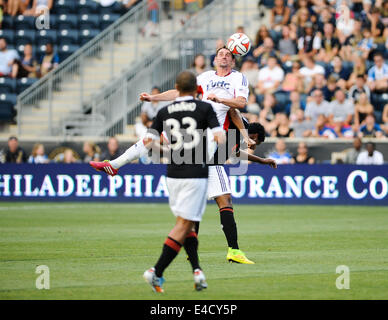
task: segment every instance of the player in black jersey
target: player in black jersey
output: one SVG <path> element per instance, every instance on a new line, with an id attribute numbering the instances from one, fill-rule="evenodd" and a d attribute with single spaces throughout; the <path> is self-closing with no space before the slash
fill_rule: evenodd
<path id="1" fill-rule="evenodd" d="M 193 270 L 195 289 L 200 290 L 207 288 L 205 276 L 199 265 L 197 252 L 198 244 L 197 236 L 194 231 L 195 223 L 200 221 L 205 210 L 207 198 L 208 176 L 208 167 L 206 163 L 206 129 L 210 127 L 217 143 L 225 141 L 224 133 L 210 104 L 194 99 L 197 89 L 196 78 L 194 74 L 188 71 L 184 71 L 177 76 L 176 85 L 179 95 L 173 103 L 159 110 L 150 130 L 144 140 L 144 144 L 148 149 L 153 140 L 159 140 L 162 133 L 166 135 L 169 142 L 169 163 L 167 167 L 167 185 L 169 193 L 169 204 L 173 213 L 176 217 L 176 224 L 165 240 L 162 253 L 155 266 L 145 271 L 143 277 L 151 286 L 155 292 L 163 292 L 162 286 L 164 281 L 163 272 L 177 255 L 183 245 L 187 253 Z"/>

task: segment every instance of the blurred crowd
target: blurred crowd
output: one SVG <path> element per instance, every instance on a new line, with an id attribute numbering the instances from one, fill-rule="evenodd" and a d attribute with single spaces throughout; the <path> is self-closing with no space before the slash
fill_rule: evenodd
<path id="1" fill-rule="evenodd" d="M 40 143 L 35 143 L 29 156 L 24 149 L 19 146 L 19 142 L 17 136 L 11 136 L 8 140 L 8 146 L 4 150 L 0 150 L 0 163 L 27 163 L 36 164 L 59 163 L 67 164 L 78 163 L 89 163 L 89 161 L 113 160 L 122 154 L 125 150 L 120 147 L 119 142 L 116 137 L 110 137 L 107 142 L 102 148 L 94 142 L 89 141 L 83 142 L 82 152 L 78 153 L 73 149 L 69 147 L 59 147 L 55 149 L 47 156 L 44 145 Z M 332 152 L 331 163 L 341 163 L 367 165 L 371 164 L 378 165 L 384 164 L 384 158 L 382 153 L 376 149 L 376 145 L 372 141 L 367 141 L 364 148 L 361 138 L 357 137 L 353 139 L 353 147 L 345 149 L 341 152 Z M 277 139 L 273 149 L 266 152 L 265 156 L 274 159 L 278 165 L 289 164 L 313 164 L 323 162 L 319 159 L 316 159 L 310 154 L 308 145 L 305 141 L 300 141 L 294 154 L 288 150 L 286 140 L 284 138 Z M 148 157 L 142 157 L 139 162 L 147 164 L 151 162 Z"/>

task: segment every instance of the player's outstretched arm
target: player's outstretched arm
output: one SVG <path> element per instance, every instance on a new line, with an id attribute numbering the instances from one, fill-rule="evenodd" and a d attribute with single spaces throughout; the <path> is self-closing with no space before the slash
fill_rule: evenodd
<path id="1" fill-rule="evenodd" d="M 218 97 L 214 94 L 209 94 L 207 98 L 207 99 L 217 103 L 219 103 L 223 104 L 232 108 L 243 109 L 246 105 L 247 102 L 245 98 L 240 96 L 235 98 L 230 99 L 220 98 Z"/>
<path id="2" fill-rule="evenodd" d="M 179 94 L 177 90 L 176 89 L 172 89 L 158 94 L 152 95 L 145 93 L 144 92 L 140 94 L 140 100 L 143 101 L 171 101 L 176 99 L 177 98 Z"/>
<path id="3" fill-rule="evenodd" d="M 239 130 L 245 142 L 249 148 L 252 147 L 256 144 L 255 141 L 249 138 L 247 129 L 246 129 L 242 120 L 240 112 L 238 110 L 231 108 L 228 112 L 229 116 L 231 120 Z"/>
<path id="4" fill-rule="evenodd" d="M 275 160 L 268 158 L 262 158 L 252 154 L 250 154 L 246 151 L 242 150 L 240 150 L 240 154 L 243 158 L 247 158 L 249 162 L 250 161 L 258 163 L 265 165 L 269 165 L 271 167 L 276 169 L 277 167 Z"/>

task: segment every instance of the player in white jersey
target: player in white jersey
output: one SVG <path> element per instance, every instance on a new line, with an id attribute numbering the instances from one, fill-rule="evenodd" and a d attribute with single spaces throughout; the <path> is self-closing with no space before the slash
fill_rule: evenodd
<path id="1" fill-rule="evenodd" d="M 248 134 L 240 115 L 235 109 L 243 109 L 246 105 L 249 92 L 247 79 L 240 72 L 233 70 L 235 63 L 235 58 L 229 49 L 223 47 L 218 49 L 214 60 L 217 71 L 209 71 L 202 74 L 197 77 L 198 93 L 202 95 L 203 100 L 211 103 L 221 126 L 227 131 L 231 120 L 240 132 L 245 143 L 250 147 L 255 145 L 255 141 L 249 138 Z M 229 180 L 223 165 L 213 165 L 209 167 L 209 178 L 208 197 L 215 200 L 219 208 L 220 218 L 224 233 L 228 243 L 227 261 L 248 264 L 253 264 L 239 248 L 237 238 L 237 227 L 235 222 Z M 146 154 L 148 151 L 144 146 L 143 140 L 140 140 L 126 151 L 125 153 L 116 159 L 108 162 L 90 162 L 91 166 L 97 170 L 104 171 L 110 175 L 115 175 L 120 167 Z M 176 99 L 179 93 L 175 88 L 158 94 L 152 95 L 145 93 L 140 93 L 140 100 L 145 101 L 171 101 Z"/>

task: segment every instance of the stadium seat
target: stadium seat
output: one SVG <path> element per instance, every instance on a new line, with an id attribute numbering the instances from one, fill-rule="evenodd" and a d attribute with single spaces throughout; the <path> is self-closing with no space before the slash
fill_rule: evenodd
<path id="1" fill-rule="evenodd" d="M 23 57 L 24 55 L 24 44 L 19 44 L 19 45 L 15 47 L 15 51 L 16 49 L 20 57 Z M 35 46 L 36 45 L 32 44 L 32 49 L 34 53 L 35 51 Z"/>
<path id="2" fill-rule="evenodd" d="M 0 37 L 4 38 L 6 40 L 7 44 L 13 44 L 14 40 L 14 31 L 12 30 L 4 30 L 0 29 Z"/>
<path id="3" fill-rule="evenodd" d="M 67 29 L 77 29 L 78 27 L 78 22 L 77 15 L 71 14 L 62 14 L 58 16 L 58 17 L 56 25 L 58 30 Z"/>
<path id="4" fill-rule="evenodd" d="M 120 15 L 116 14 L 104 14 L 100 16 L 102 17 L 101 18 L 100 29 L 103 30 L 116 21 L 120 18 Z"/>
<path id="5" fill-rule="evenodd" d="M 38 30 L 36 34 L 36 38 L 35 42 L 37 46 L 43 45 L 49 42 L 53 43 L 53 44 L 57 43 L 57 31 L 53 30 Z"/>
<path id="6" fill-rule="evenodd" d="M 37 47 L 33 49 L 33 52 L 35 52 L 36 60 L 37 58 L 38 63 L 45 54 L 46 50 L 46 46 L 45 45 L 41 45 L 39 46 L 35 46 Z M 57 46 L 55 44 L 53 47 L 53 50 L 56 54 L 57 50 Z"/>
<path id="7" fill-rule="evenodd" d="M 7 15 L 3 15 L 2 28 L 5 30 L 12 30 L 14 26 L 14 20 L 12 16 Z"/>
<path id="8" fill-rule="evenodd" d="M 70 29 L 65 29 L 63 30 L 59 30 L 57 36 L 59 46 L 60 45 L 78 44 L 78 30 Z"/>
<path id="9" fill-rule="evenodd" d="M 20 30 L 16 31 L 14 43 L 16 47 L 17 46 L 24 45 L 28 43 L 33 44 L 35 43 L 35 31 L 33 30 L 28 30 L 22 29 L 24 30 Z"/>
<path id="10" fill-rule="evenodd" d="M 70 45 L 63 45 L 59 46 L 58 51 L 57 50 L 59 57 L 60 61 L 62 62 L 75 52 L 80 47 L 77 45 L 72 45 L 68 44 Z"/>
<path id="11" fill-rule="evenodd" d="M 100 27 L 100 19 L 99 15 L 89 14 L 83 14 L 78 16 L 78 21 L 79 29 L 99 29 Z"/>
<path id="12" fill-rule="evenodd" d="M 95 1 L 91 0 L 80 0 L 78 4 L 77 13 L 82 14 L 92 14 L 97 13 L 99 8 L 99 4 Z"/>
<path id="13" fill-rule="evenodd" d="M 83 45 L 95 37 L 100 33 L 100 30 L 96 29 L 84 29 L 86 30 L 81 30 L 79 33 L 79 45 Z"/>
<path id="14" fill-rule="evenodd" d="M 22 79 L 18 79 L 16 83 L 16 93 L 19 94 L 29 87 L 39 79 L 31 78 L 20 78 Z"/>
<path id="15" fill-rule="evenodd" d="M 59 0 L 54 3 L 53 12 L 60 15 L 63 14 L 68 14 L 77 13 L 76 6 L 76 2 L 72 0 Z"/>
<path id="16" fill-rule="evenodd" d="M 35 30 L 35 18 L 30 16 L 27 16 L 19 15 L 15 18 L 14 23 L 14 29 L 17 30 Z"/>
<path id="17" fill-rule="evenodd" d="M 0 80 L 0 94 L 9 93 L 14 93 L 16 90 L 16 83 L 15 79 L 3 77 L 1 77 Z"/>
<path id="18" fill-rule="evenodd" d="M 14 106 L 16 105 L 17 99 L 17 95 L 15 94 L 0 94 L 0 121 L 12 121 L 16 113 L 15 110 Z"/>

